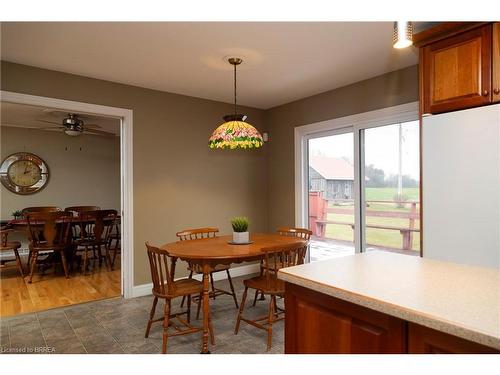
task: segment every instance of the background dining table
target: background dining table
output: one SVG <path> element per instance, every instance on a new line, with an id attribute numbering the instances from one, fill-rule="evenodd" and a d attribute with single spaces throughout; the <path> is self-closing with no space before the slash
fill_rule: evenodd
<path id="1" fill-rule="evenodd" d="M 209 275 L 211 271 L 216 265 L 221 264 L 228 265 L 234 263 L 240 263 L 246 261 L 254 261 L 261 260 L 265 255 L 263 249 L 267 247 L 282 245 L 304 244 L 308 241 L 297 237 L 289 237 L 276 234 L 255 233 L 250 235 L 250 244 L 231 244 L 232 236 L 221 236 L 217 237 L 174 242 L 163 245 L 161 249 L 166 250 L 173 259 L 172 266 L 172 274 L 175 270 L 175 260 L 180 259 L 199 266 L 203 271 L 203 326 L 202 347 L 201 354 L 210 354 L 208 345 L 209 333 Z"/>

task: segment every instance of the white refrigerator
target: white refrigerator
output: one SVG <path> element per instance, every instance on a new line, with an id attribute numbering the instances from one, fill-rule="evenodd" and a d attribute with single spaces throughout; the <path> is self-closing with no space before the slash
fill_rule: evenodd
<path id="1" fill-rule="evenodd" d="M 500 104 L 424 117 L 422 121 L 422 187 L 423 257 L 473 265 L 500 268 Z"/>

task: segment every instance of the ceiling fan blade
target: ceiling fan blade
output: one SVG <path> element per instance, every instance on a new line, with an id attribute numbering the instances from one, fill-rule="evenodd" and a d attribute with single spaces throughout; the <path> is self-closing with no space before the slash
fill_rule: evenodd
<path id="1" fill-rule="evenodd" d="M 66 128 L 64 127 L 43 127 L 39 128 L 37 127 L 35 128 L 35 127 L 31 129 L 47 130 L 55 130 L 55 129 L 59 130 L 63 130 Z"/>
<path id="2" fill-rule="evenodd" d="M 115 134 L 109 132 L 93 129 L 84 129 L 84 132 L 89 134 L 98 135 L 106 136 L 111 137 L 115 137 Z"/>
<path id="3" fill-rule="evenodd" d="M 84 123 L 84 127 L 87 128 L 97 129 L 98 127 L 100 130 L 101 126 L 100 125 L 94 124 L 90 124 Z"/>
<path id="4" fill-rule="evenodd" d="M 36 119 L 36 121 L 48 123 L 57 125 L 61 126 L 61 122 L 56 122 L 40 119 Z"/>

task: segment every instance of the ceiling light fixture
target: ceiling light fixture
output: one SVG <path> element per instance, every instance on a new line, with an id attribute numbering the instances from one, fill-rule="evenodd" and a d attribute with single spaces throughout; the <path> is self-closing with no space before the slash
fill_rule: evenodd
<path id="1" fill-rule="evenodd" d="M 256 128 L 246 122 L 245 121 L 248 116 L 237 113 L 237 86 L 236 73 L 237 65 L 241 64 L 243 60 L 237 57 L 228 58 L 229 63 L 234 66 L 234 114 L 223 116 L 224 123 L 217 127 L 212 134 L 209 140 L 209 147 L 213 149 L 236 149 L 240 148 L 244 149 L 251 148 L 258 148 L 262 146 L 263 142 L 262 136 Z"/>
<path id="2" fill-rule="evenodd" d="M 393 31 L 393 48 L 400 49 L 405 48 L 411 46 L 413 43 L 413 29 L 412 22 L 406 21 L 400 21 L 394 22 Z"/>

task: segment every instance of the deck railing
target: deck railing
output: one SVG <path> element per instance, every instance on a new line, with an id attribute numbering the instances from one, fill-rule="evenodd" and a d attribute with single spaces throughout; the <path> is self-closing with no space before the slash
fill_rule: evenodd
<path id="1" fill-rule="evenodd" d="M 412 249 L 414 233 L 420 232 L 420 228 L 416 228 L 416 221 L 420 219 L 420 214 L 417 208 L 421 203 L 417 201 L 387 200 L 365 200 L 366 204 L 365 213 L 366 217 L 408 219 L 408 226 L 401 226 L 378 224 L 366 224 L 365 227 L 370 228 L 384 230 L 392 230 L 399 231 L 402 236 L 402 244 L 400 248 L 407 250 Z M 350 226 L 354 232 L 354 223 L 332 220 L 328 220 L 328 213 L 354 216 L 354 207 L 343 207 L 339 204 L 354 203 L 354 199 L 340 199 L 328 200 L 323 197 L 321 192 L 309 192 L 309 225 L 314 235 L 320 238 L 325 238 L 327 224 Z M 370 209 L 370 204 L 374 203 L 385 204 L 393 204 L 402 207 L 410 205 L 410 209 L 408 212 L 402 211 L 382 211 Z M 328 203 L 334 201 L 334 207 Z"/>

